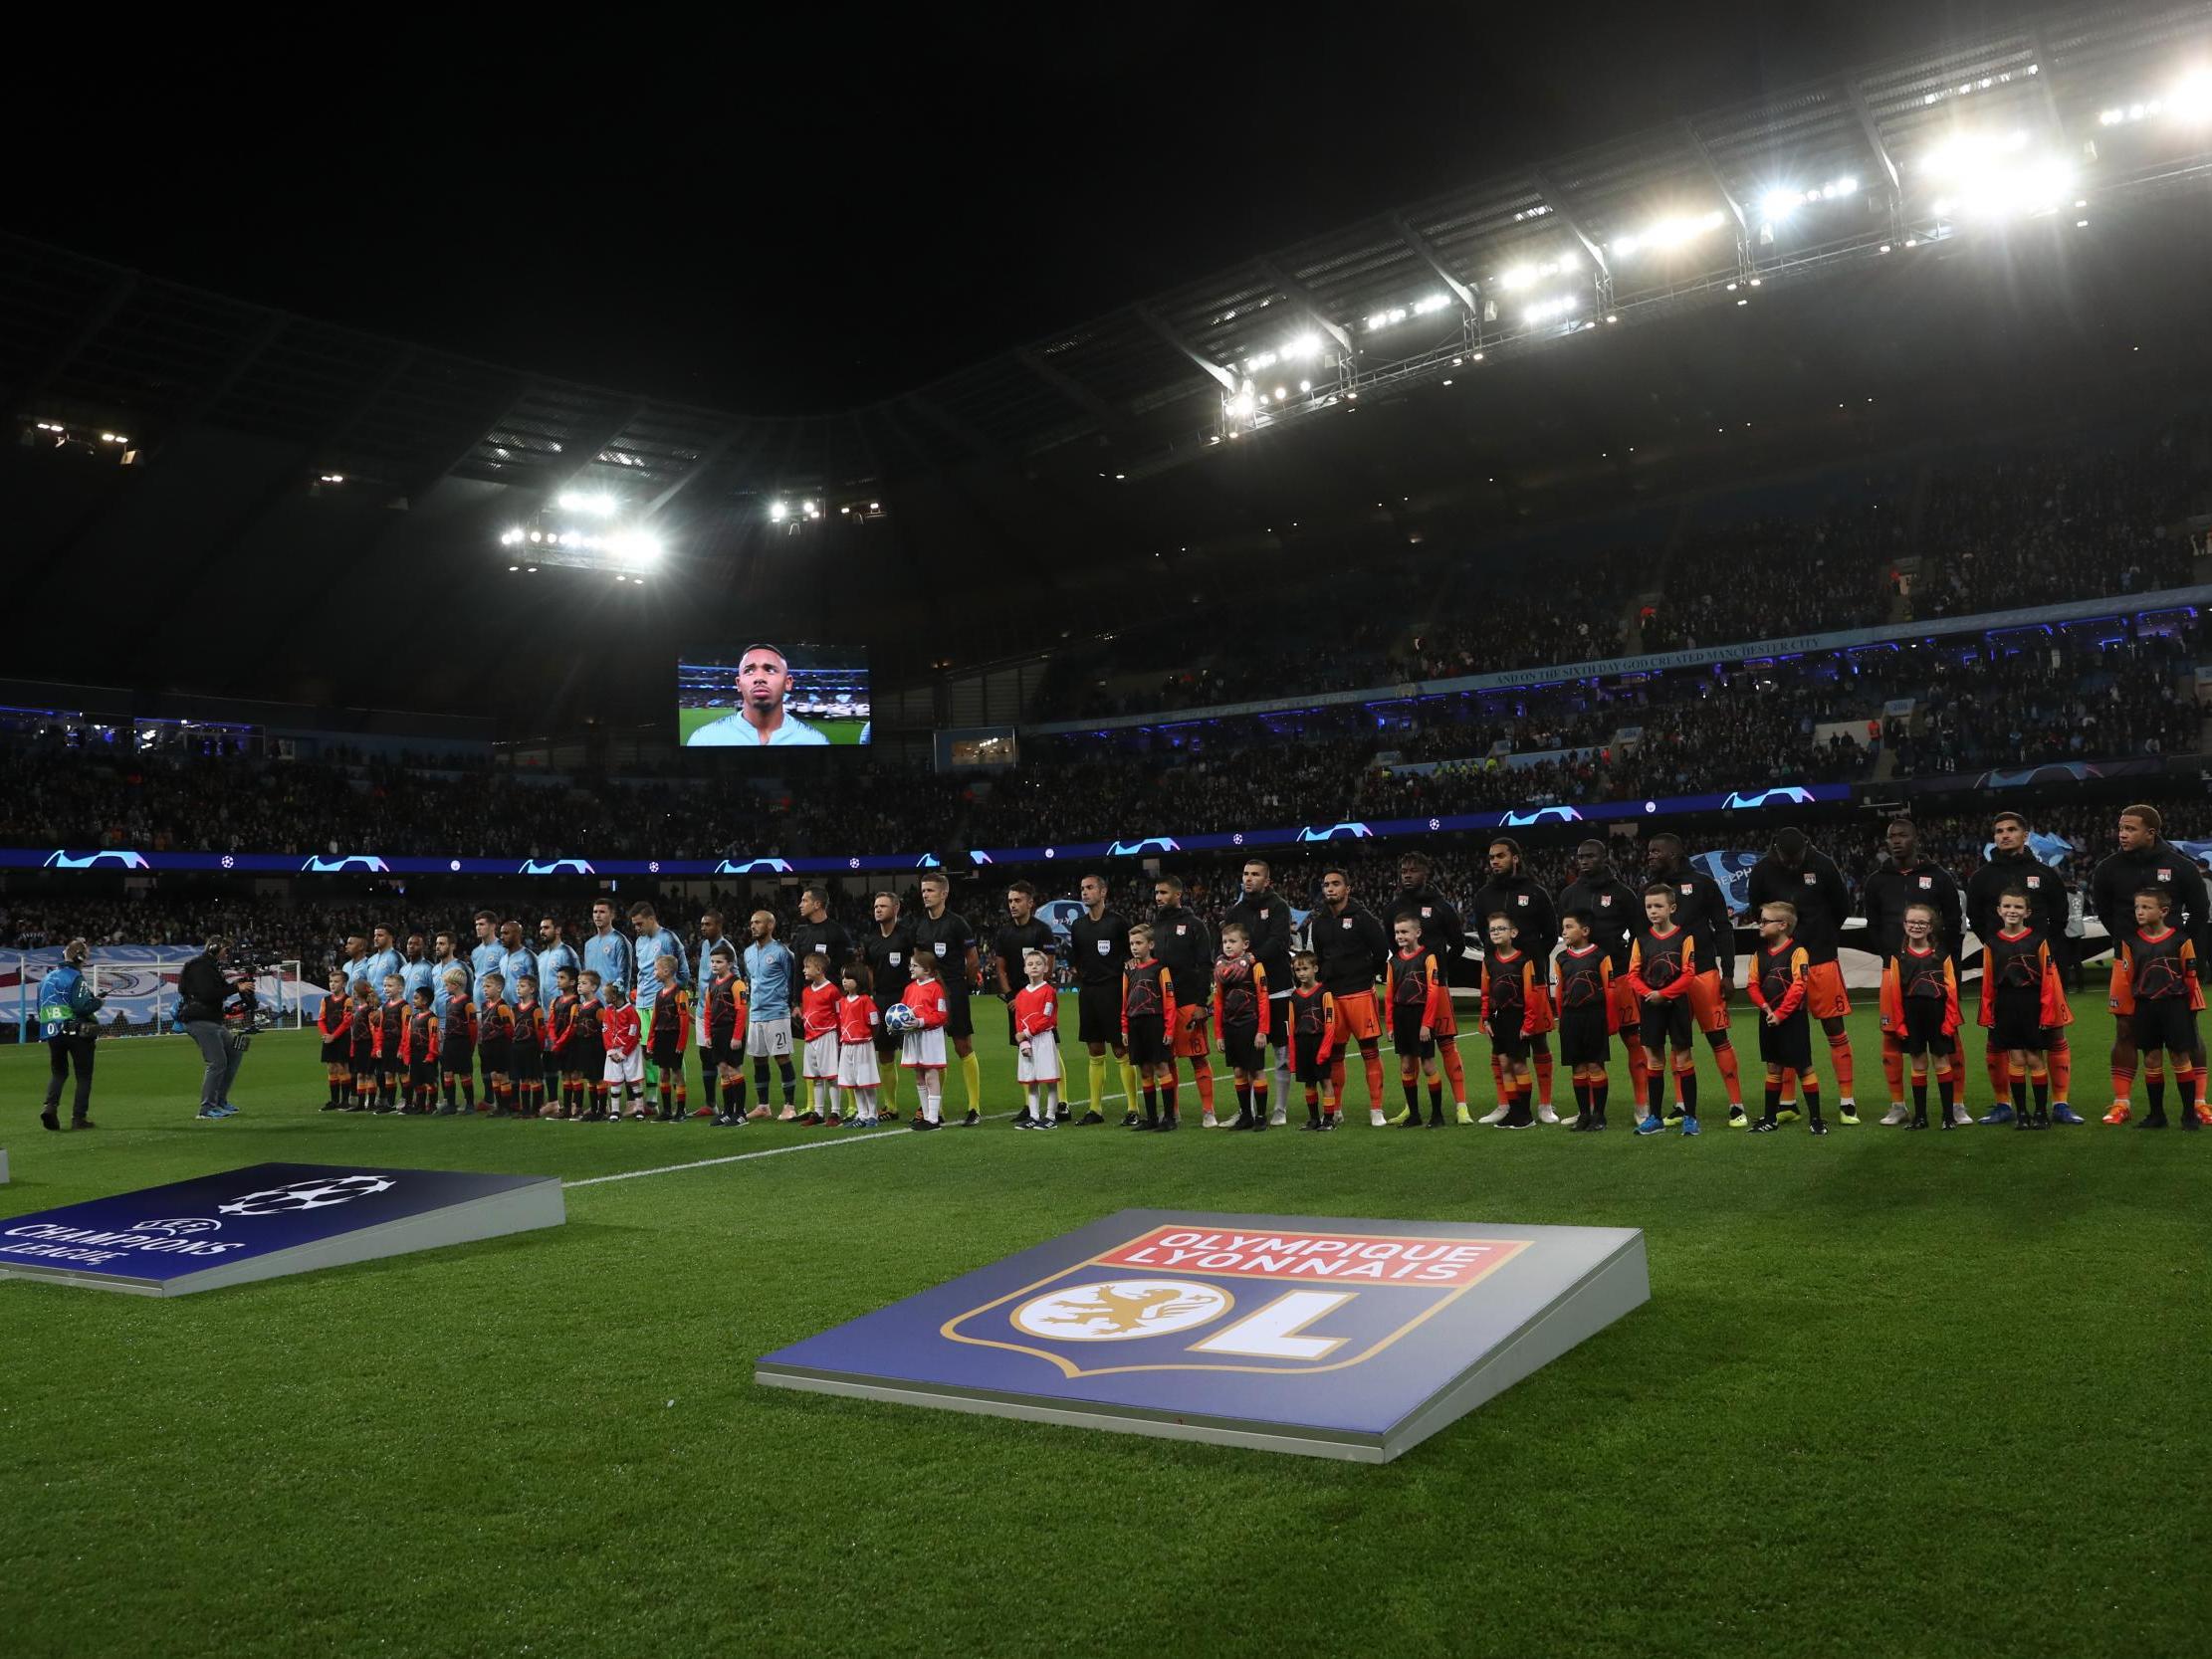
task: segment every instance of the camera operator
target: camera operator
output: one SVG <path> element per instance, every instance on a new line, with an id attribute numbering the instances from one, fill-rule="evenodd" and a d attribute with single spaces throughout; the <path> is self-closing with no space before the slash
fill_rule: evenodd
<path id="1" fill-rule="evenodd" d="M 228 1104 L 228 1095 L 247 1050 L 245 1034 L 226 1026 L 225 1013 L 237 975 L 224 971 L 230 941 L 220 936 L 210 936 L 201 954 L 187 961 L 179 973 L 176 1022 L 195 1043 L 205 1062 L 198 1119 L 220 1119 L 234 1115 L 237 1109 Z"/>
<path id="2" fill-rule="evenodd" d="M 50 1050 L 51 1074 L 41 1122 L 49 1132 L 61 1129 L 58 1112 L 64 1086 L 74 1065 L 76 1078 L 71 1130 L 87 1130 L 95 1127 L 89 1117 L 98 1012 L 105 999 L 92 992 L 82 970 L 89 961 L 90 948 L 86 938 L 73 938 L 63 949 L 63 964 L 45 977 L 40 986 L 39 1012 L 42 1034 Z"/>

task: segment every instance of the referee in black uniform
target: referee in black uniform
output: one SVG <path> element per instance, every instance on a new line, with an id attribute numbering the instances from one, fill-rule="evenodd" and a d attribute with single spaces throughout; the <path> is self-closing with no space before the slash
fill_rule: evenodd
<path id="1" fill-rule="evenodd" d="M 1129 1064 L 1121 1026 L 1123 969 L 1130 956 L 1128 920 L 1106 906 L 1110 886 L 1102 875 L 1083 876 L 1077 891 L 1086 911 L 1070 925 L 1070 954 L 1078 986 L 1079 1038 L 1089 1053 L 1090 1107 L 1077 1126 L 1102 1123 L 1107 1051 L 1110 1047 L 1121 1072 L 1126 1107 L 1125 1126 L 1137 1122 L 1139 1095 L 1134 1070 Z"/>
<path id="2" fill-rule="evenodd" d="M 801 919 L 786 942 L 801 969 L 807 956 L 818 952 L 827 958 L 829 982 L 836 983 L 843 968 L 859 953 L 850 932 L 829 914 L 827 892 L 819 886 L 809 886 L 801 890 L 798 908 Z"/>
<path id="3" fill-rule="evenodd" d="M 884 890 L 872 896 L 873 925 L 865 931 L 857 948 L 871 975 L 870 994 L 880 1013 L 902 999 L 910 981 L 914 940 L 910 926 L 900 917 L 901 905 L 898 895 Z M 902 1038 L 879 1020 L 874 1039 L 882 1078 L 882 1116 L 895 1121 L 897 1115 L 897 1083 L 902 1069 L 896 1064 Z"/>
<path id="4" fill-rule="evenodd" d="M 1054 960 L 1058 955 L 1058 938 L 1051 926 L 1035 916 L 1037 889 L 1026 880 L 1018 880 L 1007 887 L 1006 902 L 1009 920 L 993 932 L 992 945 L 997 994 L 1005 1006 L 1008 1044 L 1017 1048 L 1020 1040 L 1015 1027 L 1013 997 L 1025 982 L 1024 953 L 1035 948 Z M 1055 1120 L 1065 1123 L 1070 1114 L 1062 1089 Z"/>
<path id="5" fill-rule="evenodd" d="M 974 1054 L 971 996 L 980 976 L 980 961 L 975 932 L 964 916 L 949 909 L 950 880 L 941 870 L 924 873 L 919 883 L 924 911 L 910 922 L 916 952 L 928 951 L 934 957 L 938 976 L 946 991 L 948 1021 L 944 1031 L 958 1057 L 969 1102 L 963 1128 L 980 1126 L 980 1068 Z"/>

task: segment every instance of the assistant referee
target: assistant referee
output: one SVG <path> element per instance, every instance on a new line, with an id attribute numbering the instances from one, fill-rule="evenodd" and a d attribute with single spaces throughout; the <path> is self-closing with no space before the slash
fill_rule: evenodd
<path id="1" fill-rule="evenodd" d="M 1079 1038 L 1089 1053 L 1090 1107 L 1077 1126 L 1102 1124 L 1107 1065 L 1105 1054 L 1110 1047 L 1119 1066 L 1126 1105 L 1125 1126 L 1138 1121 L 1139 1086 L 1123 1040 L 1122 1021 L 1123 970 L 1130 956 L 1128 920 L 1107 907 L 1108 884 L 1101 874 L 1083 876 L 1078 891 L 1085 912 L 1070 924 L 1070 953 L 1078 987 Z"/>

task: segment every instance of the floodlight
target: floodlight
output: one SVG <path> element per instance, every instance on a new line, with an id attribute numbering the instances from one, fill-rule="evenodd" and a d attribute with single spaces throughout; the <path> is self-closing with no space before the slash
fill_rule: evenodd
<path id="1" fill-rule="evenodd" d="M 1534 267 L 1524 264 L 1509 269 L 1503 273 L 1500 279 L 1501 286 L 1510 292 L 1523 287 L 1535 280 L 1536 273 Z"/>
<path id="2" fill-rule="evenodd" d="M 2212 71 L 2198 71 L 2177 85 L 2166 102 L 2167 109 L 2178 118 L 2195 123 L 2212 120 Z"/>
<path id="3" fill-rule="evenodd" d="M 1769 223 L 1778 223 L 1788 218 L 1805 200 L 1803 192 L 1790 188 L 1782 188 L 1769 191 L 1761 198 L 1760 211 Z"/>
<path id="4" fill-rule="evenodd" d="M 770 508 L 770 515 L 772 521 L 780 522 L 786 519 L 789 510 L 788 505 L 780 501 L 773 502 Z"/>
<path id="5" fill-rule="evenodd" d="M 608 538 L 607 549 L 630 566 L 649 566 L 657 562 L 663 551 L 662 544 L 657 537 L 640 530 L 621 531 Z"/>

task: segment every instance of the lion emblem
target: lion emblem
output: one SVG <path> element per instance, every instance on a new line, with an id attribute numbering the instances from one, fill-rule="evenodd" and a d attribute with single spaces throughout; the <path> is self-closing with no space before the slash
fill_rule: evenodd
<path id="1" fill-rule="evenodd" d="M 1117 1280 L 1060 1289 L 1024 1303 L 1010 1316 L 1015 1327 L 1032 1336 L 1059 1341 L 1115 1341 L 1176 1333 L 1207 1323 L 1228 1311 L 1232 1300 L 1227 1292 L 1210 1284 L 1171 1280 Z"/>

